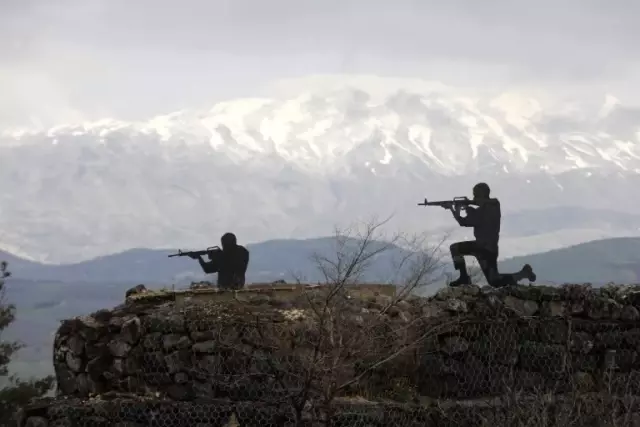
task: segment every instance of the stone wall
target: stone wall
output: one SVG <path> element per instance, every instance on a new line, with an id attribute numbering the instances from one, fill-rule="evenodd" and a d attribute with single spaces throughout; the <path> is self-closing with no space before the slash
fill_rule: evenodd
<path id="1" fill-rule="evenodd" d="M 474 287 L 444 290 L 427 305 L 439 316 L 452 318 L 455 311 L 455 320 L 447 331 L 427 339 L 419 348 L 416 361 L 418 371 L 416 378 L 418 393 L 437 398 L 470 398 L 501 395 L 515 391 L 559 393 L 573 391 L 624 394 L 640 394 L 640 333 L 638 288 L 632 287 L 612 287 L 594 290 L 584 286 L 566 286 L 562 287 L 518 287 L 482 291 Z"/>
<path id="2" fill-rule="evenodd" d="M 442 412 L 443 402 L 449 402 L 449 409 L 438 416 L 451 420 L 480 408 L 465 402 L 511 395 L 555 395 L 623 397 L 640 393 L 640 287 L 611 287 L 595 290 L 583 285 L 556 287 L 522 286 L 499 289 L 468 287 L 444 289 L 432 298 L 413 297 L 390 306 L 393 296 L 389 291 L 352 289 L 342 295 L 330 328 L 332 341 L 352 343 L 339 352 L 339 363 L 328 369 L 330 356 L 336 358 L 336 345 L 323 344 L 324 358 L 317 359 L 318 317 L 313 307 L 325 296 L 319 287 L 220 293 L 204 290 L 184 292 L 149 292 L 131 296 L 124 305 L 62 322 L 54 342 L 54 363 L 60 395 L 74 398 L 66 404 L 47 405 L 48 411 L 31 409 L 29 414 L 51 420 L 50 411 L 64 407 L 76 414 L 90 409 L 81 402 L 114 393 L 134 393 L 126 405 L 145 397 L 161 407 L 195 408 L 202 405 L 242 405 L 249 401 L 272 408 L 305 386 L 310 371 L 315 373 L 313 383 L 322 388 L 330 381 L 348 384 L 337 393 L 341 399 L 359 395 L 371 400 L 394 400 L 418 419 L 434 419 L 436 409 Z M 315 388 L 310 394 L 309 401 L 321 401 L 322 390 Z M 380 413 L 380 404 L 356 404 L 370 411 Z M 452 421 L 418 425 L 466 425 Z M 500 410 L 486 409 L 493 414 L 504 413 L 504 401 Z M 383 410 L 397 414 L 399 410 L 392 405 Z M 346 425 L 386 425 L 369 420 L 369 424 L 341 424 Z M 219 425 L 209 420 L 200 423 Z M 100 400 L 98 405 L 111 405 Z"/>
<path id="3" fill-rule="evenodd" d="M 638 386 L 640 328 L 635 288 L 595 290 L 582 287 L 547 288 L 539 287 L 519 287 L 497 290 L 466 287 L 445 290 L 430 299 L 414 298 L 401 302 L 381 316 L 379 312 L 392 298 L 385 295 L 354 298 L 344 308 L 343 323 L 352 323 L 353 330 L 367 331 L 374 320 L 406 330 L 402 340 L 392 334 L 377 337 L 376 350 L 383 344 L 395 343 L 399 348 L 415 341 L 417 345 L 363 379 L 371 390 L 401 378 L 416 395 L 438 398 L 473 398 L 499 395 L 511 390 L 567 390 L 577 386 L 586 391 L 602 391 L 603 387 L 624 388 L 635 391 Z M 260 380 L 261 388 L 254 385 L 260 376 L 270 377 L 264 365 L 266 356 L 259 345 L 268 343 L 288 347 L 270 355 L 272 365 L 276 360 L 282 370 L 304 369 L 304 355 L 315 327 L 308 303 L 308 292 L 285 298 L 266 293 L 246 293 L 242 298 L 219 301 L 213 299 L 161 301 L 157 295 L 87 316 L 64 321 L 55 337 L 54 364 L 61 394 L 83 397 L 108 391 L 160 393 L 179 400 L 188 400 L 200 396 L 246 400 L 273 397 L 277 387 L 266 379 Z M 373 363 L 381 354 L 361 354 Z"/>
<path id="4" fill-rule="evenodd" d="M 317 316 L 311 312 L 311 304 L 320 303 L 324 295 L 321 288 L 311 287 L 303 293 L 296 287 L 287 292 L 282 289 L 256 292 L 184 292 L 180 296 L 152 293 L 137 296 L 127 303 L 112 310 L 105 310 L 86 316 L 63 321 L 54 340 L 54 364 L 60 395 L 86 397 L 110 391 L 139 393 L 181 400 L 192 400 L 198 398 L 228 398 L 236 400 L 276 400 L 289 391 L 281 387 L 284 380 L 289 388 L 301 387 L 299 375 L 312 363 L 309 353 L 317 330 Z M 340 310 L 342 337 L 359 334 L 363 327 L 379 323 L 384 325 L 405 324 L 410 318 L 408 303 L 403 303 L 407 313 L 392 311 L 381 316 L 380 311 L 392 298 L 384 295 L 371 296 L 368 300 L 343 296 Z M 375 342 L 388 344 L 399 340 L 389 331 L 379 331 Z M 367 345 L 377 351 L 381 347 L 362 334 L 360 352 Z M 286 376 L 275 381 L 275 374 Z M 358 361 L 351 357 L 351 364 Z"/>

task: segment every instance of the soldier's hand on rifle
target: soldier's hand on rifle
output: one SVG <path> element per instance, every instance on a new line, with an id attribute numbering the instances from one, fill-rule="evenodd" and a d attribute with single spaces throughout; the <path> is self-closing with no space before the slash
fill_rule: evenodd
<path id="1" fill-rule="evenodd" d="M 189 257 L 192 259 L 196 260 L 200 259 L 200 255 L 196 254 L 189 254 Z"/>

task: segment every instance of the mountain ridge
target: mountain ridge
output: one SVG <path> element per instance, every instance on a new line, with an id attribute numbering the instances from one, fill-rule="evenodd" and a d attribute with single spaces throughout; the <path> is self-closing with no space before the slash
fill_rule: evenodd
<path id="1" fill-rule="evenodd" d="M 628 197 L 640 186 L 640 146 L 638 137 L 640 110 L 614 103 L 603 114 L 602 105 L 586 108 L 573 101 L 550 105 L 527 96 L 510 95 L 490 96 L 437 87 L 417 90 L 390 85 L 383 95 L 348 85 L 314 88 L 293 95 L 222 103 L 209 110 L 175 112 L 132 125 L 114 120 L 70 127 L 56 127 L 39 132 L 4 131 L 0 137 L 0 180 L 9 189 L 0 196 L 0 241 L 3 247 L 41 261 L 64 262 L 124 250 L 132 246 L 165 247 L 181 244 L 207 246 L 209 237 L 232 229 L 247 243 L 277 238 L 308 238 L 322 234 L 339 222 L 348 222 L 375 214 L 381 216 L 396 212 L 395 222 L 410 232 L 437 229 L 451 223 L 441 215 L 426 215 L 414 206 L 421 198 L 443 199 L 468 193 L 475 182 L 487 181 L 502 202 L 505 215 L 541 208 L 577 207 L 588 211 L 614 205 L 630 215 L 640 215 L 640 203 Z M 605 237 L 638 232 L 633 226 L 621 228 L 613 215 L 584 235 Z M 546 250 L 547 237 L 542 234 L 527 252 Z M 548 222 L 538 216 L 529 220 L 532 229 Z M 582 228 L 569 226 L 575 236 Z M 504 239 L 519 240 L 505 232 Z"/>

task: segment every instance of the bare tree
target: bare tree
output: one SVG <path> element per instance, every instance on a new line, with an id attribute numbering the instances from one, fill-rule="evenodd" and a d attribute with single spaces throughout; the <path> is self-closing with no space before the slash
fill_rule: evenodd
<path id="1" fill-rule="evenodd" d="M 290 325 L 279 328 L 272 322 L 256 321 L 257 336 L 250 338 L 246 332 L 242 344 L 248 344 L 253 352 L 268 353 L 267 362 L 272 376 L 287 396 L 283 398 L 291 403 L 299 420 L 313 407 L 323 414 L 324 425 L 332 425 L 332 413 L 335 409 L 336 398 L 347 395 L 367 395 L 371 390 L 371 377 L 374 371 L 403 376 L 401 371 L 393 373 L 388 366 L 394 364 L 396 370 L 402 371 L 402 366 L 415 366 L 407 360 L 414 356 L 410 350 L 427 338 L 439 332 L 442 325 L 424 330 L 418 327 L 421 315 L 407 316 L 398 308 L 401 302 L 408 299 L 414 290 L 434 283 L 441 271 L 440 241 L 430 246 L 426 235 L 408 237 L 402 233 L 386 234 L 384 228 L 391 218 L 379 221 L 374 219 L 343 229 L 335 229 L 334 247 L 330 255 L 314 253 L 313 259 L 324 279 L 322 286 L 307 290 L 301 302 L 305 313 L 301 318 L 302 330 L 291 331 Z M 391 259 L 390 272 L 396 281 L 397 291 L 394 296 L 380 297 L 365 302 L 351 296 L 352 286 L 363 282 L 374 263 L 380 262 L 387 257 Z M 407 364 L 400 363 L 401 358 L 406 358 Z"/>

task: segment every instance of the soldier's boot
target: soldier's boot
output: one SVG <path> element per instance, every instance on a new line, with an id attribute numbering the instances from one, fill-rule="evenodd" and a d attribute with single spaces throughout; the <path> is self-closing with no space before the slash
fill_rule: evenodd
<path id="1" fill-rule="evenodd" d="M 537 278 L 536 274 L 534 273 L 532 268 L 530 264 L 525 264 L 521 270 L 517 273 L 513 274 L 513 276 L 516 282 L 521 281 L 519 280 L 526 279 L 530 281 L 528 282 L 535 282 Z"/>
<path id="2" fill-rule="evenodd" d="M 531 265 L 527 264 L 525 264 L 522 269 L 522 272 L 524 276 L 524 278 L 528 279 L 531 282 L 535 282 L 537 278 L 537 277 L 533 270 Z"/>
<path id="3" fill-rule="evenodd" d="M 471 285 L 471 281 L 470 278 L 466 272 L 462 273 L 461 271 L 460 277 L 457 279 L 449 283 L 449 286 L 454 287 L 464 285 Z"/>

